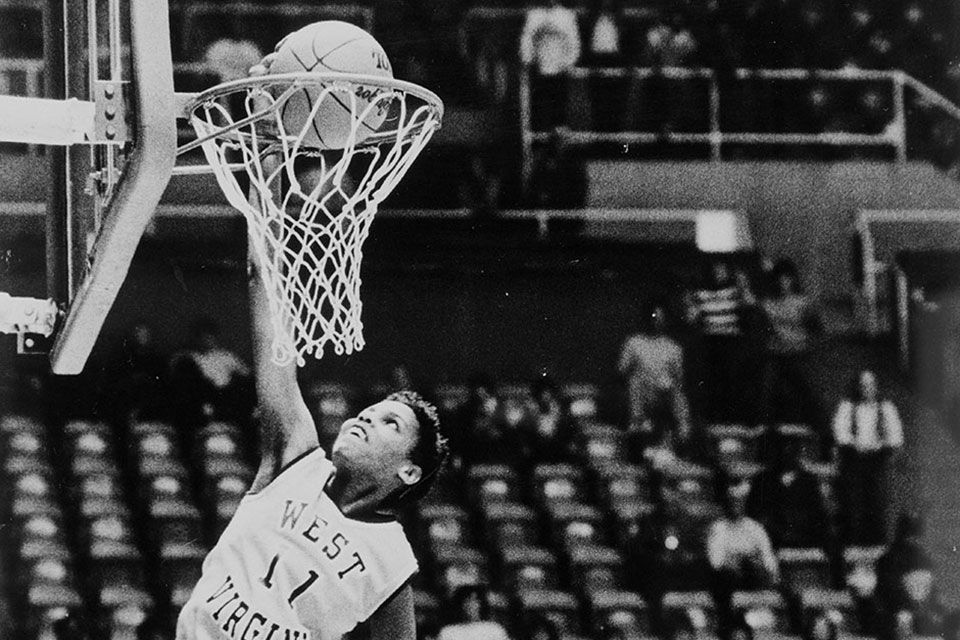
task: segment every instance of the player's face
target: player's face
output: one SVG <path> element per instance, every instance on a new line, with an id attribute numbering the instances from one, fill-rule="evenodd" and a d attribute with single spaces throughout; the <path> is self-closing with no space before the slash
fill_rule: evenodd
<path id="1" fill-rule="evenodd" d="M 417 440 L 419 427 L 416 416 L 410 407 L 400 402 L 385 400 L 367 407 L 354 418 L 349 419 L 342 424 L 332 449 L 334 463 L 338 466 L 345 465 L 350 468 L 371 475 L 380 481 L 387 482 L 399 477 L 401 482 L 410 484 L 419 480 L 420 469 L 409 461 L 409 456 Z"/>

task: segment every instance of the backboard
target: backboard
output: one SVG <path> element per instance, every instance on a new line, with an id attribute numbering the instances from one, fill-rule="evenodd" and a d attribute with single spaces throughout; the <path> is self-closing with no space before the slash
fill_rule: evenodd
<path id="1" fill-rule="evenodd" d="M 149 222 L 170 177 L 175 158 L 176 134 L 168 5 L 162 0 L 44 0 L 45 97 L 57 100 L 77 100 L 96 106 L 92 144 L 51 147 L 50 193 L 46 230 L 48 295 L 66 312 L 50 352 L 52 370 L 60 375 L 80 373 L 123 280 L 144 229 Z"/>

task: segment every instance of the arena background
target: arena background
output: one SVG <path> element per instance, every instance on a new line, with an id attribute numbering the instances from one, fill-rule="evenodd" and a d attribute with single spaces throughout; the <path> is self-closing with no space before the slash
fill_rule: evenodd
<path id="1" fill-rule="evenodd" d="M 374 390 L 389 388 L 394 370 L 402 363 L 418 387 L 435 394 L 454 421 L 473 374 L 487 373 L 505 406 L 526 406 L 529 382 L 546 372 L 581 405 L 573 466 L 580 502 L 599 509 L 603 544 L 622 555 L 618 571 L 632 571 L 618 513 L 598 486 L 604 476 L 584 451 L 592 423 L 624 427 L 627 399 L 615 369 L 620 348 L 651 301 L 664 301 L 674 336 L 686 348 L 688 384 L 704 449 L 689 456 L 708 473 L 719 468 L 710 424 L 741 421 L 707 407 L 697 396 L 705 368 L 695 328 L 683 323 L 684 294 L 699 287 L 704 269 L 719 256 L 760 281 L 766 260 L 790 259 L 819 308 L 827 334 L 804 364 L 803 420 L 816 440 L 814 457 L 827 484 L 840 482 L 829 463 L 830 420 L 854 373 L 871 367 L 903 416 L 906 445 L 892 473 L 888 527 L 898 513 L 919 508 L 927 517 L 924 547 L 934 561 L 936 586 L 948 607 L 960 607 L 960 502 L 956 279 L 960 202 L 960 110 L 943 107 L 926 90 L 957 103 L 959 13 L 947 2 L 757 3 L 750 6 L 626 2 L 620 24 L 624 52 L 616 67 L 655 69 L 670 65 L 640 50 L 652 30 L 680 15 L 701 46 L 675 66 L 710 71 L 718 76 L 720 119 L 709 123 L 709 86 L 696 76 L 631 82 L 632 99 L 602 104 L 584 56 L 565 97 L 560 135 L 531 129 L 527 70 L 519 62 L 520 39 L 527 9 L 519 3 L 393 1 L 354 5 L 174 2 L 171 13 L 178 88 L 194 90 L 224 77 L 223 61 L 208 56 L 211 43 L 250 41 L 263 50 L 307 18 L 341 17 L 371 28 L 394 62 L 397 76 L 425 84 L 448 102 L 444 128 L 383 209 L 365 248 L 363 295 L 366 348 L 353 356 L 308 363 L 301 380 L 324 434 Z M 203 547 L 211 544 L 224 516 L 206 466 L 202 424 L 232 422 L 240 479 L 253 463 L 247 415 L 144 413 L 120 404 L 117 372 L 131 327 L 145 322 L 164 357 L 190 348 L 196 319 L 213 318 L 222 345 L 249 362 L 243 221 L 228 209 L 212 178 L 177 178 L 171 183 L 82 377 L 52 379 L 39 356 L 17 356 L 12 338 L 0 350 L 2 452 L 5 462 L 0 587 L 4 633 L 26 638 L 52 632 L 65 607 L 100 637 L 126 637 L 149 614 L 172 620 L 181 590 L 202 556 L 165 557 L 166 543 L 183 543 L 175 526 L 169 541 L 159 537 L 142 440 L 158 415 L 173 445 L 171 459 L 185 469 L 182 492 L 171 498 Z M 44 290 L 43 217 L 49 187 L 47 156 L 37 147 L 0 144 L 0 291 L 35 296 Z M 436 502 L 455 505 L 462 533 L 455 546 L 478 551 L 502 619 L 516 638 L 528 637 L 523 601 L 504 558 L 493 548 L 473 466 L 507 461 L 465 461 Z M 516 477 L 517 501 L 536 511 L 538 541 L 562 568 L 543 609 L 555 607 L 573 637 L 606 637 L 602 617 L 578 586 L 565 547 L 551 535 L 552 515 L 536 491 L 532 461 L 505 470 Z M 101 455 L 122 479 L 118 502 L 132 532 L 125 555 L 105 560 L 93 553 L 95 533 L 83 508 L 80 435 L 88 428 L 106 443 Z M 43 2 L 0 0 L 0 89 L 17 95 L 40 95 L 37 66 L 43 55 Z M 451 583 L 425 511 L 408 516 L 425 569 L 417 584 L 426 633 L 440 620 Z M 732 211 L 743 226 L 726 247 L 698 247 L 698 212 Z M 767 46 L 749 17 L 760 10 L 805 27 L 782 50 Z M 728 68 L 818 69 L 849 69 L 849 78 L 811 74 L 786 81 L 723 75 Z M 19 432 L 37 434 L 37 470 L 47 488 L 22 488 L 24 453 L 11 444 Z M 858 71 L 903 69 L 927 89 L 908 91 L 899 116 L 895 81 L 858 78 Z M 805 616 L 798 591 L 782 590 L 788 622 L 774 627 L 778 635 L 801 635 Z M 889 51 L 867 37 L 860 43 L 842 25 L 861 9 L 871 15 L 870 35 L 890 39 Z M 637 618 L 645 636 L 671 637 L 673 628 L 649 614 L 662 603 L 648 601 Z M 872 296 L 865 283 L 864 228 L 877 240 L 877 288 Z M 107 566 L 131 567 L 129 598 L 116 595 Z M 672 135 L 746 131 L 755 138 L 680 140 Z M 25 525 L 37 513 L 56 522 L 56 533 L 37 533 Z M 642 593 L 642 577 L 623 575 L 613 592 Z M 776 134 L 820 135 L 817 141 L 761 141 Z M 158 404 L 182 402 L 174 380 Z M 871 226 L 867 212 L 893 212 L 889 222 Z M 634 451 L 622 461 L 660 473 Z M 843 142 L 847 133 L 879 137 L 879 143 Z M 67 573 L 43 573 L 43 559 L 59 561 Z M 599 128 L 605 112 L 632 119 Z M 685 222 L 670 221 L 664 211 L 691 212 Z M 823 43 L 835 44 L 830 61 L 816 54 Z M 916 223 L 929 211 L 941 212 L 936 221 Z M 723 37 L 737 53 L 720 55 Z M 843 633 L 865 635 L 853 622 Z M 581 29 L 592 8 L 580 8 Z"/>

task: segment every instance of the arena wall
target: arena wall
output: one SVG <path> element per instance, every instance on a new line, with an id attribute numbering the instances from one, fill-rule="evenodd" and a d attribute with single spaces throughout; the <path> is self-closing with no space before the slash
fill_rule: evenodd
<path id="1" fill-rule="evenodd" d="M 900 165 L 884 162 L 855 161 L 830 163 L 816 162 L 682 162 L 595 162 L 588 165 L 588 207 L 718 208 L 746 210 L 757 249 L 773 257 L 790 256 L 800 267 L 808 287 L 829 299 L 847 299 L 855 286 L 851 252 L 854 214 L 857 209 L 920 209 L 957 208 L 960 203 L 960 185 L 926 163 L 910 162 Z"/>

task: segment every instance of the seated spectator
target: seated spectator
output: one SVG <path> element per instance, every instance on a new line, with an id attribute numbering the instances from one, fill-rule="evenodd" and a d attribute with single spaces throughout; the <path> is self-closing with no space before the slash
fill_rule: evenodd
<path id="1" fill-rule="evenodd" d="M 893 403 L 879 394 L 876 376 L 872 371 L 862 370 L 854 381 L 847 397 L 840 402 L 833 417 L 833 434 L 840 466 L 839 482 L 842 511 L 844 515 L 843 537 L 846 544 L 883 544 L 886 538 L 886 511 L 891 458 L 903 445 L 903 432 L 898 412 Z"/>
<path id="2" fill-rule="evenodd" d="M 659 444 L 665 441 L 669 446 L 674 439 L 684 441 L 690 436 L 692 427 L 689 405 L 684 388 L 683 351 L 679 344 L 666 334 L 666 311 L 661 305 L 654 305 L 642 315 L 639 332 L 627 338 L 622 346 L 617 367 L 620 374 L 626 378 L 630 412 L 628 430 L 646 440 L 643 444 Z"/>
<path id="3" fill-rule="evenodd" d="M 587 181 L 584 163 L 576 154 L 570 152 L 570 148 L 563 130 L 555 130 L 545 145 L 538 148 L 535 153 L 529 191 L 530 206 L 537 208 L 565 209 L 582 207 L 586 196 Z"/>
<path id="4" fill-rule="evenodd" d="M 458 413 L 456 420 L 458 427 L 453 432 L 457 434 L 456 450 L 462 452 L 465 465 L 480 462 L 501 462 L 511 464 L 517 463 L 523 457 L 516 430 L 507 423 L 503 404 L 495 394 L 492 380 L 484 374 L 473 374 L 468 381 L 469 393 L 468 400 Z"/>
<path id="5" fill-rule="evenodd" d="M 145 323 L 138 323 L 130 329 L 123 338 L 120 349 L 109 358 L 105 389 L 109 395 L 104 401 L 105 408 L 121 421 L 165 417 L 167 407 L 167 365 L 168 357 L 157 348 L 152 327 Z"/>
<path id="6" fill-rule="evenodd" d="M 940 637 L 946 632 L 949 619 L 949 612 L 943 604 L 935 588 L 932 562 L 925 553 L 915 552 L 901 559 L 900 575 L 886 613 L 886 632 L 897 638 L 903 637 L 912 638 L 919 636 L 928 637 Z"/>
<path id="7" fill-rule="evenodd" d="M 547 0 L 542 5 L 533 7 L 528 10 L 520 41 L 520 56 L 522 64 L 532 67 L 531 88 L 531 113 L 533 130 L 541 131 L 565 125 L 568 88 L 567 72 L 579 61 L 581 45 L 576 13 L 571 9 L 563 6 L 560 0 Z"/>
<path id="8" fill-rule="evenodd" d="M 763 396 L 761 400 L 764 413 L 764 422 L 802 422 L 804 418 L 800 409 L 807 394 L 807 387 L 801 375 L 801 367 L 812 346 L 814 338 L 821 333 L 822 327 L 814 303 L 802 290 L 796 268 L 790 260 L 780 260 L 773 267 L 770 286 L 759 302 L 765 321 L 763 325 L 766 353 L 763 381 Z"/>
<path id="9" fill-rule="evenodd" d="M 802 449 L 796 440 L 785 438 L 783 442 L 775 443 L 774 448 L 779 454 L 772 464 L 752 480 L 747 502 L 747 514 L 761 524 L 769 535 L 774 546 L 778 548 L 799 548 L 818 547 L 824 550 L 832 565 L 834 582 L 839 586 L 843 578 L 843 561 L 835 526 L 826 498 L 821 490 L 819 479 L 802 466 Z"/>
<path id="10" fill-rule="evenodd" d="M 745 615 L 741 614 L 736 615 L 728 635 L 728 640 L 754 640 L 755 635 L 753 627 L 749 623 Z"/>
<path id="11" fill-rule="evenodd" d="M 665 507 L 661 505 L 651 514 L 641 514 L 626 526 L 624 545 L 630 588 L 637 591 L 651 606 L 651 612 L 655 623 L 668 627 L 672 621 L 664 619 L 660 606 L 664 595 L 669 592 L 700 591 L 709 583 L 711 569 L 705 558 L 702 529 L 685 526 L 669 516 Z"/>
<path id="12" fill-rule="evenodd" d="M 480 218 L 495 216 L 500 199 L 501 185 L 501 178 L 490 164 L 489 160 L 477 152 L 471 155 L 458 186 L 458 197 L 460 206 L 469 210 Z"/>
<path id="13" fill-rule="evenodd" d="M 458 588 L 451 599 L 450 608 L 451 621 L 441 628 L 436 640 L 510 640 L 506 630 L 497 622 L 490 620 L 490 605 L 486 588 L 480 585 L 469 585 Z"/>
<path id="14" fill-rule="evenodd" d="M 546 376 L 539 376 L 531 386 L 531 398 L 524 417 L 518 426 L 523 443 L 525 458 L 539 462 L 558 462 L 569 461 L 572 457 L 572 431 L 574 427 L 573 419 L 569 412 L 568 402 L 562 395 L 553 380 Z"/>
<path id="15" fill-rule="evenodd" d="M 836 624 L 828 615 L 822 614 L 811 618 L 803 631 L 803 640 L 838 640 L 839 630 Z"/>
<path id="16" fill-rule="evenodd" d="M 907 559 L 926 558 L 926 553 L 921 543 L 925 524 L 922 516 L 915 513 L 903 513 L 898 518 L 893 539 L 890 546 L 876 564 L 876 598 L 878 606 L 885 611 L 895 608 L 901 579 L 906 570 Z"/>
<path id="17" fill-rule="evenodd" d="M 689 80 L 671 81 L 659 74 L 655 74 L 646 82 L 647 90 L 641 103 L 646 105 L 641 116 L 642 128 L 665 132 L 676 130 L 690 131 L 691 119 L 699 117 L 700 106 L 695 98 L 696 88 Z M 639 57 L 641 66 L 658 68 L 685 67 L 695 66 L 699 45 L 682 12 L 675 11 L 665 19 L 660 17 L 648 28 Z"/>
<path id="18" fill-rule="evenodd" d="M 780 583 L 779 566 L 768 534 L 761 524 L 746 515 L 746 503 L 750 488 L 749 481 L 735 481 L 721 475 L 718 482 L 718 498 L 723 508 L 723 515 L 709 527 L 706 542 L 708 560 L 713 573 L 713 596 L 717 607 L 720 630 L 722 635 L 729 632 L 733 623 L 730 599 L 734 591 L 768 589 Z"/>
<path id="19" fill-rule="evenodd" d="M 197 321 L 193 328 L 192 344 L 188 349 L 175 355 L 172 362 L 173 376 L 181 398 L 188 405 L 198 405 L 203 416 L 242 421 L 249 417 L 255 400 L 252 390 L 251 370 L 233 351 L 221 345 L 219 327 L 213 320 L 205 318 Z"/>
<path id="20" fill-rule="evenodd" d="M 211 43 L 207 48 L 204 55 L 204 61 L 219 78 L 223 82 L 245 78 L 249 77 L 249 69 L 260 61 L 263 55 L 255 43 L 248 40 L 238 40 L 230 38 L 221 38 Z"/>
<path id="21" fill-rule="evenodd" d="M 526 632 L 525 636 L 526 640 L 561 640 L 563 637 L 563 630 L 559 628 L 552 620 L 541 614 L 535 614 L 529 618 L 525 624 Z"/>

